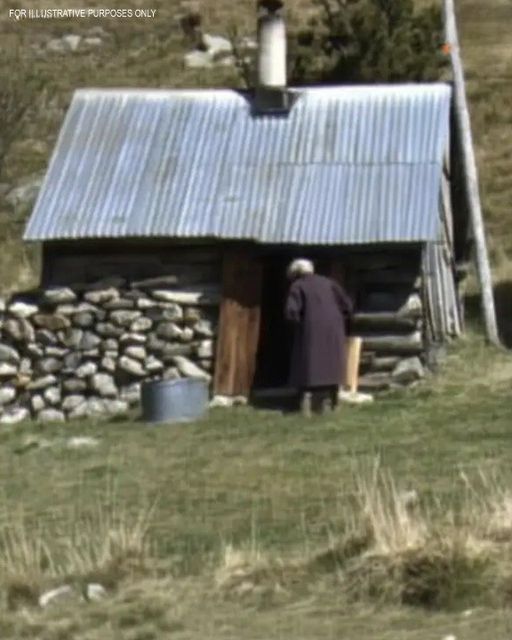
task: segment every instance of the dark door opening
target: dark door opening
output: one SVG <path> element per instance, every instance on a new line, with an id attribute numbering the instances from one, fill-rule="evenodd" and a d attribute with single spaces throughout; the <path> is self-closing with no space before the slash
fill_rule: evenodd
<path id="1" fill-rule="evenodd" d="M 254 389 L 273 389 L 286 387 L 288 382 L 292 334 L 284 316 L 285 301 L 289 285 L 286 275 L 286 271 L 289 261 L 282 257 L 264 257 L 261 302 L 261 310 L 260 333 L 254 382 Z"/>

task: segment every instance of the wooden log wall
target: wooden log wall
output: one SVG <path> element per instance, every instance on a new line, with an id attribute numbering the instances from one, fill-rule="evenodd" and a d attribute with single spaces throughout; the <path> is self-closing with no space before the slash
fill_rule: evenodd
<path id="1" fill-rule="evenodd" d="M 421 272 L 421 247 L 411 250 L 393 250 L 377 253 L 363 253 L 352 256 L 346 261 L 347 285 L 355 302 L 356 310 L 350 330 L 353 335 L 361 336 L 363 340 L 359 387 L 362 392 L 375 392 L 405 386 L 423 378 L 426 346 L 424 335 L 424 308 Z"/>

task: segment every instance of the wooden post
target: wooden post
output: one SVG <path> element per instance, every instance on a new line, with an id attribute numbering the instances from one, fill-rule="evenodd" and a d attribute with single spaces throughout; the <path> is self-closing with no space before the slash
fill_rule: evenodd
<path id="1" fill-rule="evenodd" d="M 477 267 L 482 295 L 482 306 L 487 338 L 493 344 L 500 346 L 496 318 L 493 290 L 492 276 L 489 263 L 478 182 L 478 174 L 471 130 L 471 124 L 465 88 L 465 81 L 457 30 L 454 0 L 444 0 L 445 26 L 446 40 L 450 47 L 451 62 L 454 78 L 455 118 L 461 140 L 463 155 L 462 159 L 465 176 L 465 188 L 470 210 L 471 222 L 475 242 Z"/>
<path id="2" fill-rule="evenodd" d="M 347 389 L 352 393 L 358 392 L 359 368 L 362 344 L 362 339 L 359 337 L 349 337 L 347 340 L 347 358 L 345 382 Z"/>

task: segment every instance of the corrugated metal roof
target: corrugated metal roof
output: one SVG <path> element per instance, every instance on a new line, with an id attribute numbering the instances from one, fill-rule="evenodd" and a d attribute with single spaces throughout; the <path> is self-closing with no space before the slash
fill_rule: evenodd
<path id="1" fill-rule="evenodd" d="M 252 116 L 249 98 L 230 90 L 177 91 L 157 90 L 80 90 L 75 93 L 24 237 L 29 240 L 146 237 L 249 239 L 267 243 L 336 244 L 435 240 L 439 230 L 439 196 L 442 159 L 448 140 L 451 89 L 444 84 L 420 85 L 312 88 L 293 90 L 297 100 L 288 116 Z"/>

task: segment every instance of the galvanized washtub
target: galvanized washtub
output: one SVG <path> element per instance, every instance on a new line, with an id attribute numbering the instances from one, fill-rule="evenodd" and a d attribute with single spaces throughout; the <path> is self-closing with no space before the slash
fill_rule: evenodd
<path id="1" fill-rule="evenodd" d="M 148 381 L 142 384 L 141 393 L 142 419 L 146 422 L 154 424 L 184 422 L 195 420 L 203 416 L 208 408 L 208 386 L 205 380 L 190 378 L 175 380 Z"/>

